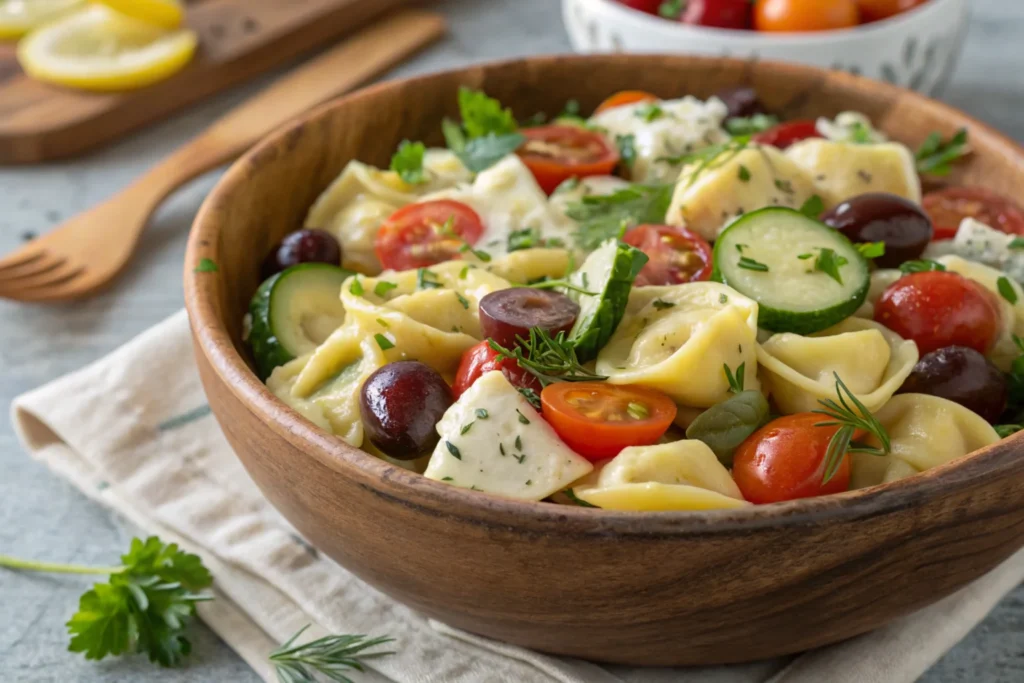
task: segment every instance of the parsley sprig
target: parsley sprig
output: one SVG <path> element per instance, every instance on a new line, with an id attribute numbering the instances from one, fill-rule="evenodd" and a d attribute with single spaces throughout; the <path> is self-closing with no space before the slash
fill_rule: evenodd
<path id="1" fill-rule="evenodd" d="M 461 125 L 447 118 L 442 121 L 442 129 L 447 145 L 460 159 L 469 171 L 476 173 L 485 170 L 516 150 L 526 141 L 526 137 L 517 132 L 518 125 L 511 110 L 502 106 L 500 102 L 480 91 L 463 87 L 459 89 L 458 102 L 462 121 Z"/>
<path id="2" fill-rule="evenodd" d="M 812 412 L 830 417 L 832 420 L 815 424 L 815 426 L 836 426 L 840 427 L 829 443 L 824 462 L 823 485 L 828 483 L 837 473 L 843 460 L 847 453 L 866 453 L 879 456 L 887 455 L 891 449 L 891 441 L 884 427 L 846 386 L 837 373 L 833 373 L 836 381 L 836 391 L 838 403 L 831 399 L 823 399 L 818 401 L 824 408 Z M 852 440 L 857 431 L 863 431 L 875 437 L 882 447 L 878 448 L 857 443 Z"/>
<path id="3" fill-rule="evenodd" d="M 404 140 L 399 146 L 392 158 L 390 164 L 390 170 L 398 173 L 402 180 L 408 184 L 413 185 L 425 183 L 428 179 L 423 166 L 425 150 L 426 150 L 424 143 Z"/>
<path id="4" fill-rule="evenodd" d="M 968 133 L 966 129 L 961 129 L 947 141 L 944 141 L 941 135 L 936 132 L 931 133 L 916 153 L 916 165 L 919 173 L 935 176 L 946 176 L 952 172 L 952 164 L 969 154 Z"/>
<path id="5" fill-rule="evenodd" d="M 345 673 L 352 671 L 364 672 L 362 660 L 394 654 L 386 651 L 366 652 L 371 649 L 395 641 L 388 637 L 370 637 L 363 635 L 331 635 L 300 645 L 295 645 L 295 641 L 310 627 L 307 625 L 294 634 L 288 641 L 270 654 L 269 659 L 274 665 L 280 683 L 317 683 L 316 673 L 338 683 L 354 683 Z"/>
<path id="6" fill-rule="evenodd" d="M 198 556 L 180 550 L 176 544 L 167 544 L 155 537 L 133 539 L 128 553 L 121 557 L 122 565 L 113 567 L 93 567 L 32 561 L 0 555 L 0 566 L 23 570 L 81 574 L 109 574 L 108 582 L 96 584 L 81 596 L 78 610 L 67 623 L 71 639 L 68 650 L 84 653 L 86 659 L 100 660 L 108 656 L 136 653 L 145 653 L 152 662 L 168 667 L 178 665 L 191 652 L 191 645 L 184 633 L 198 603 L 213 599 L 210 595 L 198 592 L 212 585 L 212 577 Z"/>
<path id="7" fill-rule="evenodd" d="M 511 351 L 493 340 L 489 340 L 490 347 L 499 354 L 498 360 L 505 358 L 515 359 L 519 366 L 536 377 L 543 387 L 555 382 L 578 381 L 602 381 L 608 377 L 594 373 L 583 366 L 578 359 L 573 342 L 567 340 L 564 331 L 553 337 L 545 330 L 536 327 L 530 329 L 528 340 L 518 336 L 519 344 Z"/>
<path id="8" fill-rule="evenodd" d="M 634 184 L 608 195 L 583 196 L 579 202 L 570 204 L 565 211 L 566 215 L 579 223 L 576 239 L 579 247 L 587 252 L 592 251 L 608 239 L 617 237 L 630 228 L 646 223 L 659 224 L 664 223 L 674 189 L 673 185 L 652 185 Z"/>

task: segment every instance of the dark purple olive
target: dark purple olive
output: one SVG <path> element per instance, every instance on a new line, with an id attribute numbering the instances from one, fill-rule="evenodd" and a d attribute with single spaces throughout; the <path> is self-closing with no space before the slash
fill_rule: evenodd
<path id="1" fill-rule="evenodd" d="M 522 287 L 495 291 L 483 297 L 479 303 L 479 315 L 484 336 L 507 348 L 517 345 L 517 337 L 528 338 L 530 329 L 536 327 L 546 330 L 553 336 L 560 332 L 569 333 L 580 311 L 579 305 L 563 294 L 553 291 Z"/>
<path id="2" fill-rule="evenodd" d="M 991 423 L 996 422 L 1007 407 L 1008 387 L 1003 374 L 980 353 L 968 347 L 950 346 L 933 351 L 923 356 L 915 366 L 911 374 L 900 388 L 899 393 L 921 393 L 945 398 L 973 411 Z"/>
<path id="3" fill-rule="evenodd" d="M 320 262 L 340 266 L 342 259 L 342 249 L 336 238 L 325 230 L 311 229 L 304 229 L 289 234 L 270 252 L 263 264 L 263 279 L 300 263 Z"/>
<path id="4" fill-rule="evenodd" d="M 384 366 L 368 377 L 362 388 L 360 396 L 361 416 L 367 438 L 382 452 L 390 457 L 401 460 L 413 460 L 429 454 L 439 441 L 436 425 L 453 402 L 452 390 L 436 370 L 418 361 L 399 361 Z"/>
<path id="5" fill-rule="evenodd" d="M 748 86 L 736 86 L 723 89 L 716 93 L 716 97 L 724 102 L 727 108 L 727 118 L 742 117 L 748 117 L 758 114 L 766 113 L 765 109 L 759 99 L 756 91 Z"/>
<path id="6" fill-rule="evenodd" d="M 885 242 L 885 254 L 875 259 L 875 263 L 881 267 L 894 268 L 906 261 L 918 259 L 932 239 L 933 227 L 930 219 L 917 204 L 898 196 L 885 193 L 869 193 L 854 197 L 842 203 L 821 217 L 822 222 L 839 230 L 854 243 Z"/>

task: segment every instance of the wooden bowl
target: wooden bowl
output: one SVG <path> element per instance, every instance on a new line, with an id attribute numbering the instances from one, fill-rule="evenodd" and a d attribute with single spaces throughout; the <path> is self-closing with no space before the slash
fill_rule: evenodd
<path id="1" fill-rule="evenodd" d="M 185 289 L 200 373 L 213 410 L 234 450 L 268 498 L 310 542 L 368 583 L 423 613 L 462 629 L 537 650 L 601 661 L 645 665 L 699 665 L 756 660 L 826 645 L 873 629 L 937 600 L 986 573 L 1024 544 L 1024 437 L 1016 437 L 907 480 L 876 488 L 737 511 L 628 513 L 515 501 L 440 484 L 383 462 L 318 429 L 279 402 L 257 379 L 241 337 L 243 315 L 259 280 L 260 262 L 273 244 L 301 224 L 309 205 L 351 158 L 385 166 L 396 144 L 405 138 L 439 144 L 441 117 L 457 115 L 456 92 L 461 84 L 483 89 L 513 107 L 519 117 L 560 111 L 567 98 L 577 98 L 586 112 L 618 89 L 644 89 L 668 98 L 688 93 L 705 98 L 723 86 L 746 83 L 756 87 L 770 108 L 792 118 L 834 114 L 849 108 L 864 112 L 892 137 L 916 146 L 933 129 L 948 135 L 966 125 L 976 152 L 955 179 L 1012 195 L 1024 186 L 1024 154 L 1011 141 L 955 110 L 891 86 L 808 67 L 684 57 L 607 55 L 537 58 L 486 65 L 378 85 L 320 108 L 273 135 L 232 167 L 206 201 L 193 227 L 186 260 Z M 216 273 L 192 272 L 203 257 L 219 265 Z"/>

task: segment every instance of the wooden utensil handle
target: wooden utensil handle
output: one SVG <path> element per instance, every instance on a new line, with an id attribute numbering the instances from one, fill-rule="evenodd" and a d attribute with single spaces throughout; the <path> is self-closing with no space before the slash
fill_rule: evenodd
<path id="1" fill-rule="evenodd" d="M 391 67 L 409 54 L 441 37 L 446 29 L 443 18 L 432 12 L 408 9 L 383 19 L 289 74 L 224 116 L 197 138 L 173 154 L 138 181 L 161 194 L 160 199 L 190 179 L 234 159 L 276 128 L 309 109 L 354 88 Z"/>

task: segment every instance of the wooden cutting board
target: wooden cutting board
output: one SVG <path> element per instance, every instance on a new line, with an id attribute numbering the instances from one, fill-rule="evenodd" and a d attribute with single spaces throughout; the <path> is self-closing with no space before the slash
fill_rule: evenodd
<path id="1" fill-rule="evenodd" d="M 73 156 L 110 142 L 128 132 L 165 117 L 204 98 L 288 62 L 357 28 L 406 0 L 200 0 L 189 5 L 187 22 L 200 36 L 201 48 L 192 64 L 170 79 L 141 90 L 115 94 L 96 94 L 45 85 L 24 75 L 15 59 L 15 44 L 0 41 L 0 164 L 34 163 Z"/>

